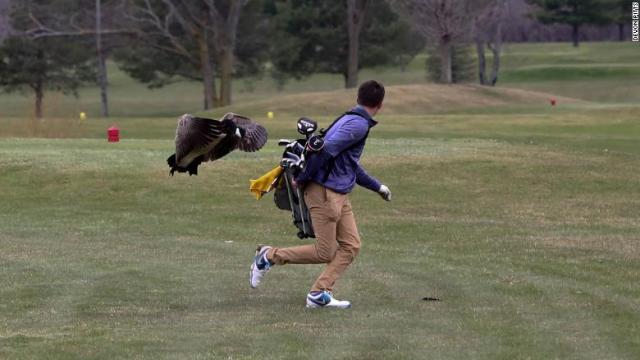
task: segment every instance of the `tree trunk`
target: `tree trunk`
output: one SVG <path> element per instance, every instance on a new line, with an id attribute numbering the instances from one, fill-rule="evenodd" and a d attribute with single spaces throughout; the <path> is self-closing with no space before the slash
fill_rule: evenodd
<path id="1" fill-rule="evenodd" d="M 578 47 L 579 45 L 579 25 L 575 24 L 573 25 L 572 26 L 572 31 L 573 45 L 574 47 Z"/>
<path id="2" fill-rule="evenodd" d="M 209 70 L 202 70 L 203 78 L 203 109 L 206 110 L 216 107 L 219 101 L 218 101 L 216 88 L 215 77 L 212 72 L 211 67 L 211 63 L 205 67 Z"/>
<path id="3" fill-rule="evenodd" d="M 207 110 L 213 107 L 216 103 L 216 94 L 213 71 L 207 38 L 207 30 L 202 30 L 204 31 L 197 36 L 198 41 L 200 60 L 200 68 L 203 81 L 203 94 L 204 98 L 203 105 L 204 110 Z"/>
<path id="4" fill-rule="evenodd" d="M 100 89 L 101 97 L 101 108 L 103 117 L 109 117 L 108 102 L 108 93 L 107 72 L 105 54 L 102 47 L 102 41 L 101 10 L 101 0 L 96 0 L 96 37 L 97 59 L 97 78 Z"/>
<path id="5" fill-rule="evenodd" d="M 367 0 L 357 1 L 359 0 L 347 0 L 347 19 L 349 42 L 347 65 L 347 77 L 345 87 L 348 88 L 355 88 L 358 84 L 359 54 L 359 39 L 364 19 Z M 359 2 L 361 6 L 358 6 Z"/>
<path id="6" fill-rule="evenodd" d="M 441 54 L 441 82 L 446 84 L 450 84 L 453 82 L 452 73 L 452 51 L 451 42 L 448 36 L 443 36 L 441 40 L 440 48 Z"/>
<path id="7" fill-rule="evenodd" d="M 489 84 L 492 86 L 495 86 L 498 80 L 498 76 L 500 67 L 500 61 L 501 45 L 497 44 L 490 50 L 492 50 L 493 56 L 492 71 L 490 80 Z"/>
<path id="8" fill-rule="evenodd" d="M 232 102 L 232 93 L 233 65 L 233 49 L 228 47 L 222 48 L 219 54 L 220 76 L 220 101 L 219 105 L 222 106 L 230 105 Z"/>
<path id="9" fill-rule="evenodd" d="M 220 80 L 220 96 L 218 105 L 223 106 L 232 104 L 232 85 L 234 66 L 234 56 L 237 33 L 237 29 L 242 9 L 250 0 L 234 0 L 228 2 L 227 14 L 226 19 L 221 15 L 216 6 L 214 1 L 205 1 L 208 5 L 209 15 L 212 20 L 212 29 L 214 36 L 216 55 L 218 61 Z"/>
<path id="10" fill-rule="evenodd" d="M 353 26 L 350 21 L 349 38 L 349 47 L 348 56 L 347 73 L 346 88 L 353 88 L 357 86 L 358 80 L 358 70 L 359 56 L 358 52 L 359 42 L 359 36 L 350 28 Z"/>
<path id="11" fill-rule="evenodd" d="M 344 82 L 345 89 L 346 88 L 348 88 L 347 84 L 348 82 L 348 76 L 347 72 L 343 72 L 342 74 Z"/>
<path id="12" fill-rule="evenodd" d="M 108 94 L 108 87 L 107 74 L 106 61 L 104 53 L 98 53 L 98 81 L 100 89 L 101 99 L 101 108 L 103 117 L 109 117 Z"/>
<path id="13" fill-rule="evenodd" d="M 490 86 L 495 86 L 498 80 L 498 75 L 500 67 L 500 59 L 502 44 L 502 27 L 501 23 L 498 23 L 495 37 L 494 41 L 493 46 L 490 46 L 493 55 L 492 72 L 490 82 Z"/>
<path id="14" fill-rule="evenodd" d="M 38 81 L 34 87 L 35 97 L 35 116 L 38 120 L 43 118 L 43 108 L 42 110 L 44 96 L 43 87 L 42 81 Z"/>
<path id="15" fill-rule="evenodd" d="M 484 42 L 480 39 L 476 39 L 476 48 L 478 59 L 478 69 L 479 81 L 481 85 L 485 85 L 486 60 L 485 55 Z"/>
<path id="16" fill-rule="evenodd" d="M 625 25 L 624 23 L 620 23 L 619 25 L 618 23 L 619 37 L 619 41 L 623 42 L 623 40 L 624 42 L 626 37 L 625 30 Z"/>

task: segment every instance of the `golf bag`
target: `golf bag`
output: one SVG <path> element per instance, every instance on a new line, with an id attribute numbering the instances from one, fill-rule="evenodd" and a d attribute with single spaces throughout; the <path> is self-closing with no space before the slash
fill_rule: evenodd
<path id="1" fill-rule="evenodd" d="M 277 208 L 292 212 L 293 223 L 298 230 L 297 236 L 301 239 L 310 238 L 315 238 L 310 214 L 305 202 L 303 190 L 298 187 L 293 185 L 293 180 L 295 176 L 304 166 L 309 141 L 317 127 L 317 123 L 310 119 L 304 118 L 300 118 L 297 123 L 297 129 L 299 133 L 305 135 L 305 139 L 290 140 L 286 139 L 281 139 L 278 144 L 285 147 L 280 165 L 283 169 L 282 173 L 275 183 L 274 201 Z"/>
<path id="2" fill-rule="evenodd" d="M 293 223 L 298 230 L 297 236 L 301 239 L 310 238 L 315 238 L 312 225 L 311 218 L 309 211 L 304 200 L 304 195 L 301 189 L 293 186 L 292 182 L 294 175 L 292 169 L 286 167 L 277 183 L 274 195 L 274 201 L 278 209 L 291 211 L 292 215 Z"/>

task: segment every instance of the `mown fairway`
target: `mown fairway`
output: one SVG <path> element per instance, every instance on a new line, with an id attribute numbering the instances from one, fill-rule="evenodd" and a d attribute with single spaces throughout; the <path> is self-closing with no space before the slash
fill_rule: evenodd
<path id="1" fill-rule="evenodd" d="M 123 132 L 123 142 L 109 145 L 103 137 L 108 122 L 96 119 L 81 123 L 64 118 L 48 120 L 52 131 L 17 117 L 0 120 L 0 130 L 5 137 L 0 139 L 0 358 L 326 358 L 416 358 L 517 358 L 634 359 L 640 355 L 640 128 L 635 93 L 612 103 L 594 102 L 582 87 L 569 78 L 563 95 L 589 101 L 571 101 L 553 109 L 544 101 L 516 101 L 504 94 L 487 94 L 508 104 L 468 108 L 454 104 L 431 112 L 425 102 L 423 114 L 390 105 L 368 142 L 363 161 L 367 170 L 390 186 L 394 201 L 386 203 L 375 194 L 359 188 L 351 195 L 363 241 L 361 255 L 340 282 L 336 294 L 355 303 L 349 311 L 311 311 L 304 309 L 304 297 L 321 266 L 276 266 L 257 291 L 248 287 L 248 270 L 256 243 L 284 246 L 299 245 L 288 213 L 276 209 L 270 195 L 257 202 L 248 192 L 248 181 L 276 166 L 281 150 L 274 144 L 278 137 L 293 137 L 298 98 L 291 104 L 293 110 L 265 123 L 273 140 L 257 154 L 235 153 L 216 163 L 203 165 L 199 177 L 169 176 L 165 160 L 172 152 L 175 118 L 115 118 Z M 332 108 L 330 99 L 311 108 L 325 126 L 343 108 Z M 230 110 L 262 111 L 247 101 Z M 640 71 L 621 80 L 610 76 L 605 83 L 640 79 Z M 548 92 L 551 83 L 541 78 L 535 85 Z M 470 95 L 459 102 L 487 101 Z M 509 86 L 527 88 L 528 82 L 510 82 Z M 27 137 L 32 135 L 72 138 L 59 139 Z M 438 297 L 440 302 L 422 301 L 423 297 Z M 284 106 L 282 100 L 275 100 L 273 106 Z"/>

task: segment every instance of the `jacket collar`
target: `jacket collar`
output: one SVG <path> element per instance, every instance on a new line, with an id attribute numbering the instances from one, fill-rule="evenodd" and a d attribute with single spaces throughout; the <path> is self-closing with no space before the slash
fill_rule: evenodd
<path id="1" fill-rule="evenodd" d="M 376 126 L 378 122 L 372 118 L 368 112 L 360 105 L 356 105 L 351 111 L 357 113 L 368 121 L 370 127 Z"/>

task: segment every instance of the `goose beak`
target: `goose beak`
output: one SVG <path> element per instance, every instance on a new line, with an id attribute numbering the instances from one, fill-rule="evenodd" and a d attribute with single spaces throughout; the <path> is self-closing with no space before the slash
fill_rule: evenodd
<path id="1" fill-rule="evenodd" d="M 241 138 L 242 138 L 242 135 L 239 128 L 236 128 L 235 135 L 236 137 Z"/>

